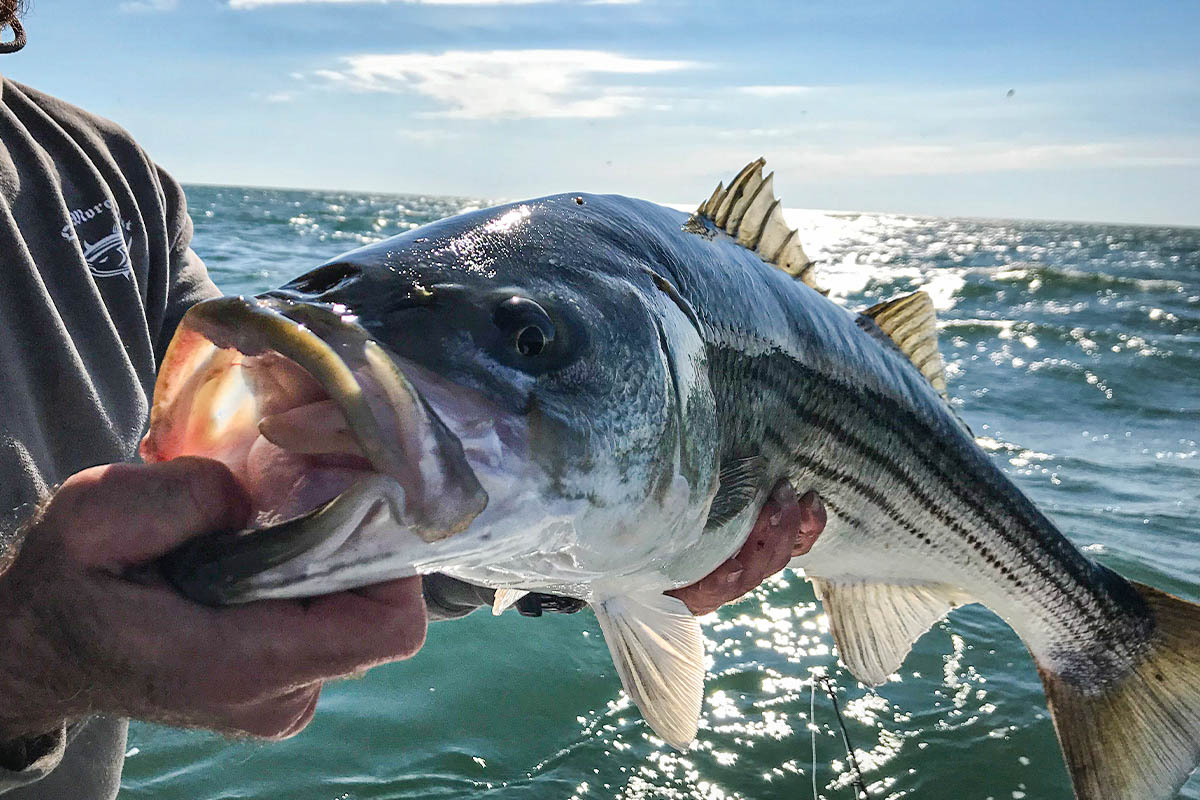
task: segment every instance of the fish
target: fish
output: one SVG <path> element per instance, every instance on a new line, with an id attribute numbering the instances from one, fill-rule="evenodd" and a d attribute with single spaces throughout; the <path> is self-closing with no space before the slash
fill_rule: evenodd
<path id="1" fill-rule="evenodd" d="M 620 195 L 561 194 L 464 213 L 343 254 L 271 292 L 200 302 L 183 318 L 161 366 L 142 455 L 148 463 L 194 454 L 226 462 L 252 498 L 251 526 L 191 541 L 163 561 L 163 572 L 188 597 L 214 605 L 324 594 L 405 576 L 439 573 L 495 590 L 495 614 L 533 592 L 585 601 L 595 613 L 623 686 L 662 741 L 685 750 L 696 735 L 705 674 L 702 626 L 681 601 L 663 592 L 696 582 L 737 551 L 778 481 L 818 492 L 827 512 L 826 528 L 811 550 L 788 565 L 811 582 L 823 605 L 841 661 L 862 684 L 879 686 L 898 670 L 916 640 L 955 607 L 980 602 L 1012 627 L 1033 655 L 1077 799 L 1168 798 L 1200 761 L 1200 607 L 1122 576 L 1083 555 L 986 455 L 949 400 L 932 301 L 922 290 L 854 311 L 829 300 L 758 158 L 689 214 Z"/>

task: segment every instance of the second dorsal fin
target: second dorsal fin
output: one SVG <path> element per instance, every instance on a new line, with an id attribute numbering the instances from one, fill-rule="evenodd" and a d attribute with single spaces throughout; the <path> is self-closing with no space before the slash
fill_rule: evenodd
<path id="1" fill-rule="evenodd" d="M 773 173 L 763 177 L 764 158 L 759 158 L 742 169 L 726 187 L 720 183 L 709 199 L 700 205 L 696 212 L 736 239 L 737 243 L 755 252 L 764 260 L 818 291 L 824 291 L 814 282 L 813 263 L 806 255 L 794 230 L 787 226 L 780 202 L 773 194 Z"/>
<path id="2" fill-rule="evenodd" d="M 943 361 L 938 348 L 935 310 L 930 296 L 924 290 L 890 299 L 864 310 L 862 314 L 872 320 L 910 360 L 943 398 L 948 398 Z"/>

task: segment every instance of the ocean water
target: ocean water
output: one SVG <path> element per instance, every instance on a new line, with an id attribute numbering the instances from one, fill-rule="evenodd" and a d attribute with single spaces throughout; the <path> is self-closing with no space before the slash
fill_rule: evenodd
<path id="1" fill-rule="evenodd" d="M 875 691 L 860 687 L 839 664 L 819 605 L 805 581 L 787 573 L 705 621 L 711 663 L 698 745 L 688 754 L 673 753 L 652 736 L 624 695 L 591 613 L 535 619 L 484 613 L 432 626 L 426 647 L 414 658 L 326 688 L 314 724 L 292 741 L 264 744 L 139 724 L 131 730 L 122 797 L 191 800 L 246 798 L 357 800 L 393 798 L 852 798 L 851 772 L 838 720 L 826 690 L 811 680 L 814 669 L 828 672 L 871 797 L 957 800 L 1071 797 L 1036 671 L 1021 642 L 999 619 L 978 605 L 957 610 L 921 639 L 893 682 Z M 853 308 L 924 286 L 938 305 L 951 394 L 981 444 L 1079 547 L 1125 575 L 1200 603 L 1200 229 L 796 211 L 788 214 L 835 298 Z M 255 292 L 278 284 L 341 252 L 487 202 L 478 199 L 203 187 L 187 189 L 196 228 L 195 245 L 219 285 L 229 293 Z M 1193 776 L 1181 796 L 1200 800 L 1200 776 Z"/>

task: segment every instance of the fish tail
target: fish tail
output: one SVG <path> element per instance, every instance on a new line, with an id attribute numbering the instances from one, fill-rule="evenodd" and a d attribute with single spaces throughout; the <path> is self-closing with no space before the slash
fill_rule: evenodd
<path id="1" fill-rule="evenodd" d="M 1118 679 L 1110 681 L 1093 681 L 1084 686 L 1080 680 L 1069 680 L 1038 664 L 1049 706 L 1078 800 L 1150 800 L 1173 797 L 1200 761 L 1200 607 L 1153 588 L 1130 582 L 1152 613 L 1154 625 L 1147 648 L 1135 667 Z"/>

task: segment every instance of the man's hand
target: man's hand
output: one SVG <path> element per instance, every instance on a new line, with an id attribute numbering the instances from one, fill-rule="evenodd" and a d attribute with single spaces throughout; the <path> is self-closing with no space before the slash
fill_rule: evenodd
<path id="1" fill-rule="evenodd" d="M 739 552 L 697 583 L 666 593 L 683 601 L 695 615 L 707 614 L 755 589 L 766 578 L 783 569 L 790 559 L 808 552 L 824 528 L 827 517 L 819 496 L 811 490 L 798 500 L 795 492 L 787 481 L 781 481 L 763 507 L 747 540 Z"/>
<path id="2" fill-rule="evenodd" d="M 113 465 L 84 470 L 66 481 L 27 531 L 16 559 L 0 580 L 0 741 L 45 733 L 67 721 L 98 712 L 266 738 L 284 738 L 299 732 L 311 720 L 323 681 L 414 654 L 424 642 L 426 619 L 419 578 L 410 578 L 306 601 L 264 601 L 218 610 L 191 603 L 162 582 L 137 582 L 127 576 L 192 536 L 244 526 L 249 503 L 225 466 L 212 460 L 185 458 L 155 465 Z"/>

